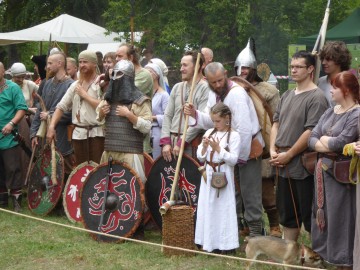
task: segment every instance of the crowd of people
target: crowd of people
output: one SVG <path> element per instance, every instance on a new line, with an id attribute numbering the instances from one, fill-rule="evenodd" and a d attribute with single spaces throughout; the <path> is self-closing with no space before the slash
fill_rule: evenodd
<path id="1" fill-rule="evenodd" d="M 353 143 L 356 154 L 360 156 L 360 114 L 359 80 L 350 70 L 351 56 L 343 41 L 327 42 L 319 55 L 325 76 L 320 78 L 318 85 L 313 82 L 316 56 L 306 51 L 296 52 L 292 57 L 290 66 L 291 76 L 296 86 L 281 95 L 276 87 L 264 81 L 258 74 L 256 56 L 249 42 L 236 58 L 234 73 L 249 82 L 265 99 L 273 115 L 273 122 L 269 137 L 269 149 L 263 153 L 256 150 L 265 148 L 264 128 L 259 121 L 256 108 L 246 86 L 228 77 L 228 72 L 220 62 L 213 62 L 214 55 L 211 49 L 202 47 L 199 68 L 195 71 L 198 51 L 186 51 L 180 61 L 181 80 L 171 88 L 167 79 L 168 69 L 164 61 L 159 58 L 141 59 L 134 45 L 123 44 L 114 52 L 109 52 L 99 61 L 99 53 L 87 50 L 82 51 L 75 60 L 58 50 L 52 50 L 49 55 L 31 57 L 40 78 L 34 82 L 25 79 L 26 69 L 22 63 L 15 63 L 10 67 L 12 80 L 5 79 L 5 66 L 0 62 L 0 207 L 8 207 L 9 196 L 15 211 L 21 211 L 22 192 L 29 160 L 13 136 L 15 130 L 22 134 L 33 151 L 53 141 L 64 158 L 65 179 L 77 164 L 91 160 L 97 163 L 107 162 L 110 154 L 115 160 L 125 162 L 136 171 L 145 184 L 144 153 L 150 153 L 154 159 L 162 158 L 169 162 L 181 153 L 181 141 L 185 140 L 185 153 L 199 160 L 206 168 L 200 185 L 194 243 L 204 251 L 226 254 L 233 253 L 240 247 L 240 236 L 259 236 L 267 234 L 288 240 L 298 241 L 302 226 L 311 236 L 312 248 L 327 262 L 341 269 L 360 269 L 360 230 L 360 187 L 350 183 L 339 182 L 337 170 L 349 170 L 349 164 L 340 166 L 340 162 L 349 161 L 342 153 L 344 145 Z M 309 170 L 302 158 L 309 151 L 318 152 L 314 171 Z M 264 210 L 269 220 L 269 227 L 266 231 L 263 219 Z M 192 83 L 195 87 L 192 102 L 188 102 Z M 189 125 L 184 138 L 185 116 L 189 116 Z M 41 125 L 45 122 L 47 127 L 43 133 Z M 137 233 L 143 233 L 142 225 Z"/>

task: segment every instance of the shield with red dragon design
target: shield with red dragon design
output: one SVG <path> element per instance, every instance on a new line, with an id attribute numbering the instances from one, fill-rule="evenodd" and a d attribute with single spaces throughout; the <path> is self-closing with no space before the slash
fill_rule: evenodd
<path id="1" fill-rule="evenodd" d="M 145 186 L 145 191 L 147 203 L 153 218 L 157 225 L 162 229 L 162 218 L 159 209 L 161 205 L 170 200 L 170 196 L 176 168 L 176 160 L 172 158 L 172 162 L 168 162 L 163 159 L 163 157 L 159 157 L 154 163 L 148 176 Z M 194 223 L 196 220 L 196 212 L 201 180 L 201 174 L 198 169 L 200 166 L 197 162 L 185 153 L 182 158 L 180 169 L 178 185 L 179 185 L 179 200 L 189 203 L 189 200 L 194 212 Z"/>
<path id="2" fill-rule="evenodd" d="M 81 222 L 80 205 L 80 191 L 88 175 L 94 168 L 98 166 L 98 164 L 92 161 L 88 162 L 84 162 L 80 164 L 73 170 L 68 178 L 67 182 L 64 189 L 63 196 L 63 204 L 64 210 L 69 220 L 73 222 Z"/>
<path id="3" fill-rule="evenodd" d="M 52 155 L 50 147 L 44 147 L 44 149 L 39 157 L 32 167 L 29 178 L 27 199 L 28 201 L 28 206 L 31 212 L 37 215 L 41 215 L 45 216 L 55 207 L 59 200 L 61 196 L 64 184 L 64 167 L 63 158 L 59 151 L 55 151 L 56 167 L 56 182 L 52 177 Z"/>
<path id="4" fill-rule="evenodd" d="M 144 194 L 144 188 L 140 178 L 137 174 L 128 164 L 114 160 L 112 164 L 109 175 L 108 174 L 108 163 L 101 164 L 91 171 L 87 177 L 80 192 L 80 207 L 83 224 L 87 229 L 117 236 L 126 237 L 131 237 L 141 222 L 145 203 Z M 101 235 L 91 234 L 94 239 L 106 242 L 115 242 L 122 241 L 115 238 Z M 103 214 L 103 224 L 99 226 L 102 214 Z M 105 202 L 105 212 L 102 213 L 102 206 Z M 106 189 L 107 177 L 108 177 L 108 184 Z M 105 189 L 107 192 L 106 196 L 104 196 Z"/>

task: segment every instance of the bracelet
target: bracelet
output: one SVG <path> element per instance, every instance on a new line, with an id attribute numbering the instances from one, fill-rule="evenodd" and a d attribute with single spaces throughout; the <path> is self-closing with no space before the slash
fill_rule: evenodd
<path id="1" fill-rule="evenodd" d="M 9 124 L 11 124 L 14 128 L 15 126 L 14 122 L 10 121 Z"/>

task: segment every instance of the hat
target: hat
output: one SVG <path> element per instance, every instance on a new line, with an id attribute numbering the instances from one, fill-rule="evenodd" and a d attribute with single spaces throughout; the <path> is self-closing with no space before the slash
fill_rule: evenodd
<path id="1" fill-rule="evenodd" d="M 10 71 L 12 76 L 15 77 L 13 76 L 18 76 L 25 75 L 27 73 L 25 65 L 21 63 L 17 62 L 18 63 L 14 63 L 11 67 Z"/>
<path id="2" fill-rule="evenodd" d="M 121 72 L 125 75 L 129 76 L 130 77 L 134 78 L 135 74 L 135 71 L 134 66 L 132 62 L 128 60 L 121 60 L 117 62 L 113 69 L 114 75 L 116 75 L 116 73 L 120 71 Z M 117 77 L 115 76 L 112 78 L 114 79 Z"/>
<path id="3" fill-rule="evenodd" d="M 90 62 L 97 64 L 98 64 L 97 58 L 97 54 L 93 51 L 89 50 L 85 50 L 81 52 L 78 57 L 79 61 L 81 59 L 85 59 Z"/>
<path id="4" fill-rule="evenodd" d="M 32 63 L 33 61 L 38 67 L 38 71 L 41 79 L 45 79 L 46 77 L 46 69 L 45 71 L 46 65 L 46 55 L 35 55 L 31 56 Z"/>
<path id="5" fill-rule="evenodd" d="M 249 38 L 247 45 L 239 54 L 236 59 L 234 66 L 235 68 L 238 67 L 237 74 L 238 77 L 241 73 L 241 67 L 249 67 L 255 69 L 256 69 L 257 65 L 256 60 L 254 53 L 250 47 L 251 45 L 251 39 Z"/>

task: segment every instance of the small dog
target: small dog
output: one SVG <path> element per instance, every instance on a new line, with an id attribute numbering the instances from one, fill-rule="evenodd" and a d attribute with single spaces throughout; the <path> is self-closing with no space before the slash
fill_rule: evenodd
<path id="1" fill-rule="evenodd" d="M 247 259 L 255 259 L 261 254 L 265 254 L 270 258 L 278 262 L 286 264 L 298 265 L 302 265 L 312 267 L 323 268 L 323 260 L 318 254 L 308 247 L 301 245 L 294 241 L 288 240 L 284 240 L 276 237 L 268 236 L 258 236 L 256 237 L 246 237 L 245 240 L 248 243 L 245 250 Z M 249 270 L 253 262 L 247 262 L 247 270 Z M 289 267 L 285 267 L 285 269 L 290 269 Z"/>

